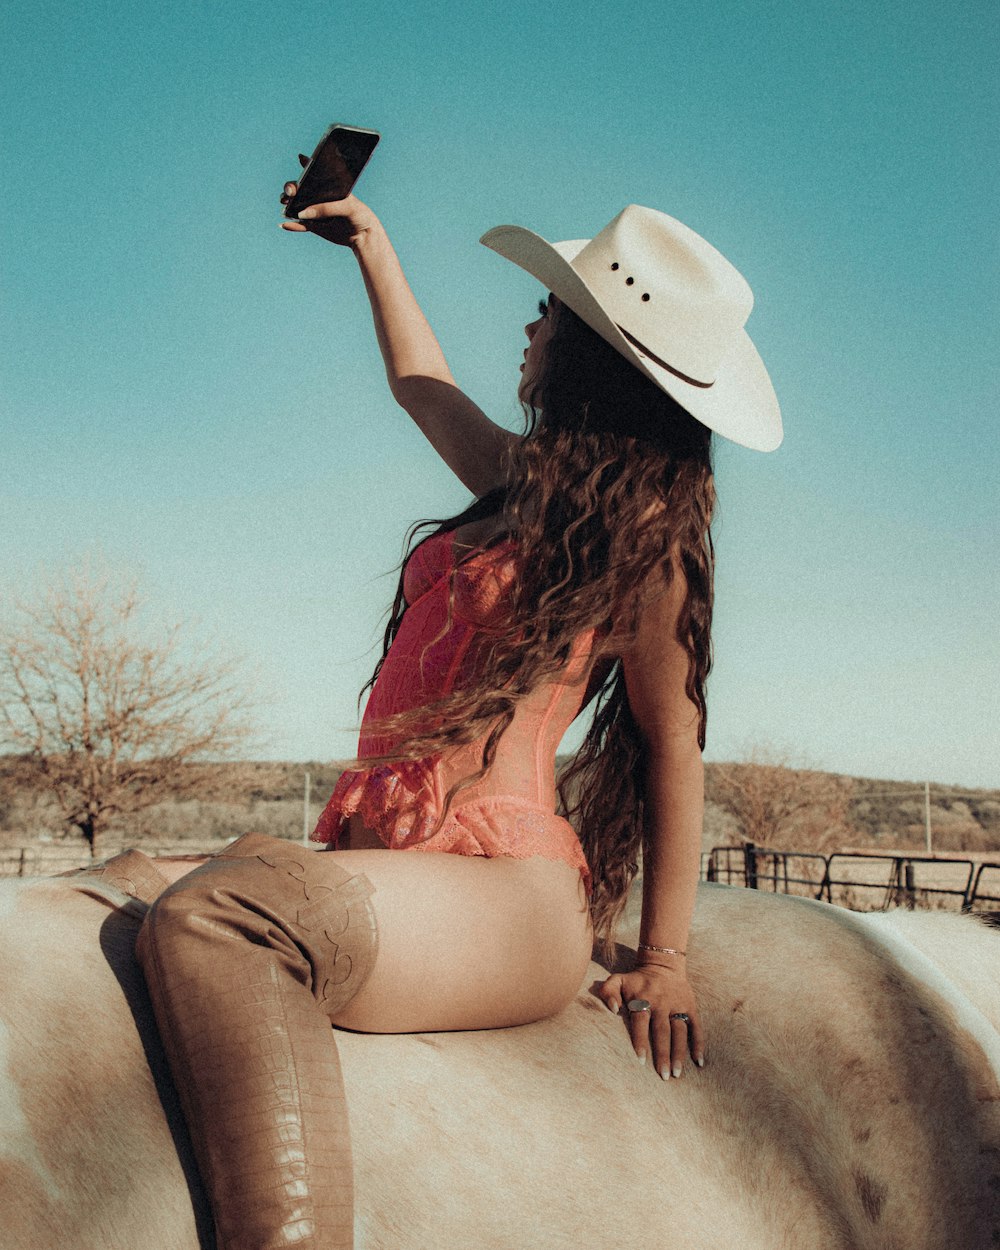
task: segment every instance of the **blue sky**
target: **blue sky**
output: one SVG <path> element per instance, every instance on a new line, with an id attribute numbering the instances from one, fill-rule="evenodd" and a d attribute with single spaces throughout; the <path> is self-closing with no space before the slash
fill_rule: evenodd
<path id="1" fill-rule="evenodd" d="M 998 12 L 994 4 L 863 3 L 505 4 L 182 3 L 154 6 L 113 3 L 9 6 L 4 21 L 2 166 L 9 197 L 2 220 L 0 590 L 5 603 L 90 553 L 141 578 L 157 616 L 191 618 L 223 648 L 245 655 L 266 695 L 267 756 L 306 760 L 351 754 L 357 690 L 371 668 L 406 524 L 462 506 L 466 496 L 388 397 L 358 275 L 349 253 L 278 230 L 280 187 L 331 120 L 378 128 L 384 139 L 359 188 L 386 223 L 459 381 L 496 419 L 514 427 L 522 332 L 540 292 L 531 278 L 476 244 L 488 226 L 515 221 L 554 239 L 592 235 L 628 201 L 660 207 L 703 233 L 746 274 L 758 297 L 748 328 L 772 374 L 783 409 L 787 440 L 772 456 L 720 444 L 716 652 L 707 759 L 736 758 L 763 744 L 821 768 L 877 776 L 1000 787 L 997 351 Z"/>

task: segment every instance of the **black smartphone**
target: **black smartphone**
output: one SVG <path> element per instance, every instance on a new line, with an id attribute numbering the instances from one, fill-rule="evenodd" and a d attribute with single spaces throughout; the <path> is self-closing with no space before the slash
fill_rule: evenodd
<path id="1" fill-rule="evenodd" d="M 294 217 L 303 209 L 311 205 L 347 198 L 381 137 L 376 131 L 333 123 L 326 131 L 298 179 L 298 192 L 285 207 L 286 217 Z"/>

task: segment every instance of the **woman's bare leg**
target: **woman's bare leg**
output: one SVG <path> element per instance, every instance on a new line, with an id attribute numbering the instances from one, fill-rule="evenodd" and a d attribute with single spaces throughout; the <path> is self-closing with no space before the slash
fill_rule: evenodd
<path id="1" fill-rule="evenodd" d="M 289 848 L 310 856 L 314 868 L 336 864 L 354 875 L 364 873 L 374 886 L 373 904 L 379 932 L 379 952 L 372 975 L 357 997 L 333 1022 L 358 1031 L 408 1032 L 500 1027 L 546 1017 L 560 1010 L 576 993 L 589 961 L 593 937 L 579 873 L 569 865 L 536 857 L 529 860 L 475 858 L 434 852 L 395 852 L 382 849 L 322 852 L 288 843 Z M 199 858 L 156 858 L 156 867 L 172 883 L 208 860 Z"/>
<path id="2" fill-rule="evenodd" d="M 353 1001 L 333 1019 L 335 1024 L 364 1032 L 408 1032 L 503 1027 L 543 1018 L 563 1009 L 578 991 L 590 959 L 592 937 L 586 900 L 578 871 L 566 863 L 535 857 L 528 860 L 475 858 L 435 852 L 353 850 L 320 854 L 319 870 L 327 859 L 353 874 L 363 873 L 375 888 L 371 900 L 378 926 L 379 948 L 373 971 Z"/>

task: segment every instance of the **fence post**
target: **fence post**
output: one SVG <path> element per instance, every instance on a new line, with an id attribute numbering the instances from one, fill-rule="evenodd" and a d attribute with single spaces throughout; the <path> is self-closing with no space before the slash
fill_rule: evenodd
<path id="1" fill-rule="evenodd" d="M 914 877 L 914 870 L 912 862 L 908 861 L 904 863 L 904 884 L 903 895 L 906 908 L 912 911 L 915 907 L 916 899 Z"/>
<path id="2" fill-rule="evenodd" d="M 755 843 L 747 841 L 744 845 L 745 877 L 746 887 L 757 890 L 758 886 L 757 864 L 756 857 L 756 847 Z"/>
<path id="3" fill-rule="evenodd" d="M 928 854 L 933 854 L 933 847 L 931 817 L 930 800 L 930 783 L 925 781 L 924 791 L 925 809 L 925 830 L 926 850 Z"/>
<path id="4" fill-rule="evenodd" d="M 825 890 L 828 903 L 833 904 L 832 895 L 831 862 L 834 854 L 823 856 L 824 864 L 824 872 L 816 898 L 821 902 Z"/>

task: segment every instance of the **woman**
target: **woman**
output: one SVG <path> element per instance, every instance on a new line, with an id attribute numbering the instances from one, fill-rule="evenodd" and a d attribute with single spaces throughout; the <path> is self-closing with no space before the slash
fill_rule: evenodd
<path id="1" fill-rule="evenodd" d="M 377 217 L 355 197 L 309 208 L 283 227 L 350 247 L 361 267 L 392 393 L 477 500 L 409 551 L 366 713 L 357 766 L 342 778 L 313 836 L 337 849 L 319 855 L 262 835 L 248 835 L 170 887 L 151 908 L 137 947 L 213 1207 L 221 1247 L 351 1245 L 350 1159 L 333 1025 L 375 1032 L 492 1028 L 534 1021 L 563 1009 L 581 987 L 595 935 L 609 948 L 641 846 L 644 864 L 642 938 L 635 970 L 608 977 L 599 994 L 612 1012 L 626 1008 L 634 1053 L 665 1078 L 681 1075 L 687 1052 L 702 1065 L 705 1046 L 684 962 L 700 858 L 705 697 L 712 598 L 711 429 L 765 450 L 781 441 L 780 417 L 767 375 L 743 328 L 753 298 L 741 276 L 701 238 L 665 214 L 631 205 L 592 240 L 552 245 L 517 226 L 493 229 L 482 242 L 538 277 L 550 294 L 529 326 L 519 394 L 529 416 L 520 439 L 494 424 L 457 388 Z M 554 756 L 565 727 L 595 697 L 594 723 L 569 776 L 582 843 L 555 811 Z"/>

